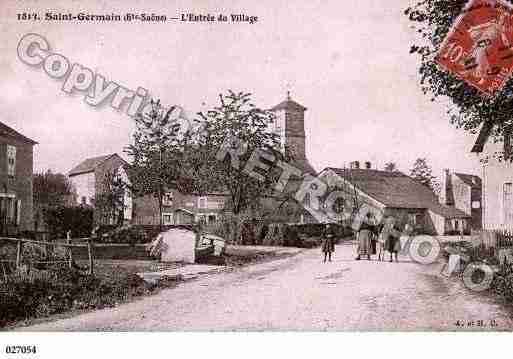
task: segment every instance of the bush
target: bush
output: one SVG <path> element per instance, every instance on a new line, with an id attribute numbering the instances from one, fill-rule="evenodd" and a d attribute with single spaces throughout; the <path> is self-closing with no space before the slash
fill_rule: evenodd
<path id="1" fill-rule="evenodd" d="M 499 270 L 494 276 L 491 286 L 492 291 L 497 295 L 507 301 L 513 304 L 513 263 L 506 262 L 499 265 Z"/>
<path id="2" fill-rule="evenodd" d="M 113 272 L 107 276 L 85 275 L 76 270 L 71 270 L 63 266 L 59 266 L 47 271 L 33 271 L 29 274 L 14 273 L 8 276 L 8 280 L 0 283 L 0 327 L 16 321 L 32 318 L 43 317 L 76 309 L 97 309 L 114 306 L 133 297 L 151 293 L 156 287 L 148 284 L 135 274 L 121 271 Z"/>
<path id="3" fill-rule="evenodd" d="M 73 238 L 82 237 L 89 237 L 93 228 L 93 210 L 91 207 L 83 206 L 74 206 L 70 207 L 66 206 L 59 206 L 57 207 L 45 209 L 44 218 L 51 234 L 60 238 L 65 238 L 67 230 L 71 230 L 71 234 Z"/>

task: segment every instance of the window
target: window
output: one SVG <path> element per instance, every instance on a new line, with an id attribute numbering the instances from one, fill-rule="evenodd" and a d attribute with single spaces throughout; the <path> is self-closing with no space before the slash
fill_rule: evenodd
<path id="1" fill-rule="evenodd" d="M 15 146 L 7 145 L 7 170 L 8 176 L 14 177 L 16 172 L 16 148 Z"/>
<path id="2" fill-rule="evenodd" d="M 163 197 L 163 205 L 168 206 L 172 206 L 173 204 L 173 193 L 171 192 L 167 193 L 165 193 Z"/>
<path id="3" fill-rule="evenodd" d="M 311 205 L 311 201 L 310 194 L 311 193 L 307 192 L 304 197 L 303 202 L 304 207 L 310 207 Z"/>
<path id="4" fill-rule="evenodd" d="M 171 213 L 164 213 L 162 214 L 163 218 L 163 224 L 166 225 L 172 225 L 173 223 L 173 214 Z"/>
<path id="5" fill-rule="evenodd" d="M 21 201 L 13 197 L 0 197 L 0 221 L 3 223 L 13 225 L 19 225 L 21 220 Z"/>
<path id="6" fill-rule="evenodd" d="M 513 184 L 511 183 L 504 183 L 503 188 L 503 214 L 504 224 L 513 224 Z"/>
<path id="7" fill-rule="evenodd" d="M 196 218 L 197 223 L 204 225 L 208 224 L 207 223 L 207 219 L 206 215 L 200 214 L 198 214 Z"/>
<path id="8" fill-rule="evenodd" d="M 480 201 L 473 201 L 472 204 L 472 209 L 479 209 L 480 207 Z"/>
<path id="9" fill-rule="evenodd" d="M 423 215 L 418 213 L 409 213 L 408 216 L 408 221 L 411 225 L 416 226 L 422 226 L 423 224 Z"/>
<path id="10" fill-rule="evenodd" d="M 207 208 L 207 197 L 199 197 L 198 200 L 198 208 L 204 209 Z"/>

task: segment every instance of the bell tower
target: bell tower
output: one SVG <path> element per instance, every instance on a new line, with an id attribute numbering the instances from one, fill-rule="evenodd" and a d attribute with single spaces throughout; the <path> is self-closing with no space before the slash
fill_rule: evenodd
<path id="1" fill-rule="evenodd" d="M 306 158 L 306 152 L 305 147 L 306 138 L 304 125 L 305 113 L 307 108 L 292 100 L 290 94 L 288 90 L 286 100 L 270 109 L 276 113 L 276 131 L 280 136 L 283 151 L 293 159 L 292 164 L 307 173 L 315 174 L 315 171 Z"/>

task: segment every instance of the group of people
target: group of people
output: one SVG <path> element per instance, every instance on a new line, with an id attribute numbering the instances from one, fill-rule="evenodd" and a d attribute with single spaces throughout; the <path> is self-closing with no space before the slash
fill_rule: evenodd
<path id="1" fill-rule="evenodd" d="M 365 259 L 370 260 L 372 255 L 378 254 L 378 261 L 385 261 L 385 252 L 389 252 L 390 256 L 388 261 L 393 262 L 393 258 L 398 263 L 398 254 L 401 250 L 401 243 L 399 235 L 403 229 L 398 226 L 392 217 L 386 218 L 382 223 L 378 224 L 373 215 L 369 212 L 358 230 L 355 231 L 357 242 L 357 255 L 355 260 Z M 335 249 L 335 235 L 332 227 L 329 223 L 323 236 L 322 247 L 322 251 L 324 254 L 324 263 L 327 260 L 331 261 L 331 256 Z M 406 223 L 404 230 L 406 231 L 411 230 Z"/>

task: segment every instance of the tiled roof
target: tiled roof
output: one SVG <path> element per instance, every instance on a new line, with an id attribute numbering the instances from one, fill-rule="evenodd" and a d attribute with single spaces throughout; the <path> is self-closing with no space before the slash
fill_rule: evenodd
<path id="1" fill-rule="evenodd" d="M 274 111 L 287 109 L 292 110 L 296 110 L 305 111 L 308 109 L 307 108 L 294 101 L 289 98 L 279 104 L 273 107 L 271 110 Z"/>
<path id="2" fill-rule="evenodd" d="M 443 204 L 438 204 L 430 207 L 429 206 L 429 210 L 433 211 L 435 213 L 440 215 L 445 218 L 470 218 L 471 216 L 456 208 L 451 206 L 441 205 Z"/>
<path id="3" fill-rule="evenodd" d="M 453 173 L 460 178 L 463 182 L 472 187 L 481 188 L 482 183 L 481 182 L 481 178 L 477 176 L 473 175 L 458 173 Z"/>
<path id="4" fill-rule="evenodd" d="M 113 156 L 117 155 L 115 154 L 109 154 L 111 155 L 100 156 L 86 159 L 78 165 L 73 168 L 68 174 L 70 176 L 86 173 L 91 172 L 93 172 L 97 166 L 98 166 L 105 161 Z"/>
<path id="5" fill-rule="evenodd" d="M 437 196 L 430 189 L 414 180 L 410 177 L 398 171 L 393 172 L 368 169 L 351 169 L 327 168 L 354 185 L 363 192 L 390 208 L 431 209 L 435 212 L 444 213 L 446 217 L 459 216 L 464 212 L 456 211 L 449 207 L 440 205 Z"/>
<path id="6" fill-rule="evenodd" d="M 0 135 L 13 138 L 20 141 L 28 143 L 33 145 L 37 144 L 37 142 L 21 134 L 15 130 L 5 124 L 1 122 L 0 123 Z"/>

